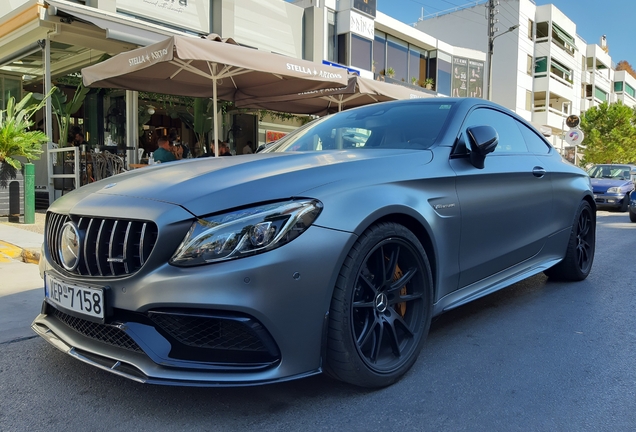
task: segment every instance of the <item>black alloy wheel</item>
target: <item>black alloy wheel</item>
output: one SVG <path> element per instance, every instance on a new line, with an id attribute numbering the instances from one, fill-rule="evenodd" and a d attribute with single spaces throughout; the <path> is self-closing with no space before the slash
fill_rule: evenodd
<path id="1" fill-rule="evenodd" d="M 342 380 L 365 387 L 381 387 L 391 384 L 401 377 L 415 362 L 430 326 L 432 297 L 432 284 L 430 266 L 425 252 L 416 237 L 402 225 L 387 223 L 371 227 L 353 247 L 341 271 L 332 302 L 327 372 Z"/>
<path id="2" fill-rule="evenodd" d="M 595 213 L 587 201 L 582 201 L 577 212 L 577 216 L 573 225 L 565 256 L 562 261 L 553 267 L 545 271 L 545 274 L 551 278 L 558 280 L 580 281 L 587 277 L 591 269 L 593 263 L 595 251 L 595 243 L 596 221 Z"/>

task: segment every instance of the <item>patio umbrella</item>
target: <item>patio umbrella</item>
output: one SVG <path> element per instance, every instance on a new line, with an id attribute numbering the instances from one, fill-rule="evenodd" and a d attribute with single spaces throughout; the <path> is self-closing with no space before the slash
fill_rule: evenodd
<path id="1" fill-rule="evenodd" d="M 230 39 L 224 41 L 217 35 L 211 35 L 206 38 L 182 36 L 173 36 L 161 42 L 119 54 L 101 63 L 82 69 L 83 82 L 86 87 L 113 88 L 197 97 L 209 97 L 213 98 L 214 121 L 215 155 L 218 155 L 217 99 L 234 101 L 237 90 L 250 97 L 268 97 L 282 93 L 299 93 L 337 86 L 345 86 L 347 82 L 347 70 L 240 46 Z"/>
<path id="2" fill-rule="evenodd" d="M 373 80 L 354 75 L 350 76 L 346 86 L 336 86 L 290 94 L 281 94 L 264 97 L 253 97 L 239 90 L 235 99 L 235 104 L 239 107 L 264 109 L 302 114 L 324 115 L 346 109 L 378 102 L 397 100 L 434 97 L 436 94 L 416 90 L 406 86 Z"/>

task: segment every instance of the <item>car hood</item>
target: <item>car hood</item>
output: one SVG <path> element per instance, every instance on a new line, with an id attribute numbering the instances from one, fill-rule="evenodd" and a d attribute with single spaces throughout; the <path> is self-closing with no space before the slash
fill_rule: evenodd
<path id="1" fill-rule="evenodd" d="M 70 210 L 90 195 L 93 202 L 97 196 L 103 196 L 105 203 L 108 196 L 130 197 L 179 205 L 197 217 L 231 208 L 262 202 L 303 196 L 311 190 L 329 183 L 348 181 L 376 182 L 396 172 L 396 180 L 400 177 L 399 172 L 408 166 L 428 164 L 433 158 L 432 151 L 426 150 L 365 149 L 298 153 L 272 153 L 213 158 L 193 159 L 162 164 L 125 173 L 84 186 L 62 197 L 56 207 Z"/>
<path id="2" fill-rule="evenodd" d="M 592 178 L 591 181 L 593 188 L 594 192 L 606 192 L 608 188 L 612 187 L 616 187 L 629 188 L 632 182 L 629 180 L 610 179 L 598 178 Z"/>

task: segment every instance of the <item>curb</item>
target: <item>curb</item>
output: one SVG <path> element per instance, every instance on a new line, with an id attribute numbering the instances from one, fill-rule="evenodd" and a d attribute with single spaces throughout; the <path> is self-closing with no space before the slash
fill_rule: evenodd
<path id="1" fill-rule="evenodd" d="M 32 249 L 23 249 L 18 246 L 12 244 L 4 241 L 0 240 L 0 253 L 1 253 L 13 259 L 19 259 L 23 262 L 31 264 L 38 264 L 40 257 L 40 251 Z"/>

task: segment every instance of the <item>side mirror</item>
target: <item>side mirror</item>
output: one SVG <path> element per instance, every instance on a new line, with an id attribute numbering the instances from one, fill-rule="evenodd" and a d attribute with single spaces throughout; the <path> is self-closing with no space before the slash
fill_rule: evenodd
<path id="1" fill-rule="evenodd" d="M 496 130 L 490 126 L 475 126 L 467 129 L 467 133 L 471 151 L 470 156 L 471 163 L 478 169 L 483 169 L 486 155 L 493 152 L 497 148 L 499 136 Z"/>

